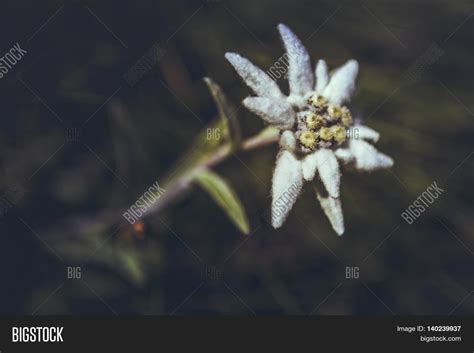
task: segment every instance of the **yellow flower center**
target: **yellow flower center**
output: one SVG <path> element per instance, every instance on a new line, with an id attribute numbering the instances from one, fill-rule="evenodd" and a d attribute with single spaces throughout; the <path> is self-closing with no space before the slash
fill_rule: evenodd
<path id="1" fill-rule="evenodd" d="M 312 149 L 315 147 L 316 143 L 316 134 L 312 131 L 306 131 L 302 132 L 299 138 L 299 140 L 301 143 L 303 145 L 308 148 Z"/>
<path id="2" fill-rule="evenodd" d="M 338 125 L 334 125 L 330 128 L 332 135 L 332 136 L 337 143 L 341 143 L 345 141 L 346 139 L 346 130 L 343 126 L 336 124 Z"/>
<path id="3" fill-rule="evenodd" d="M 316 93 L 309 98 L 307 103 L 312 107 L 309 110 L 302 114 L 299 127 L 300 133 L 298 139 L 303 152 L 308 153 L 319 148 L 328 148 L 335 147 L 346 141 L 346 129 L 352 125 L 352 118 L 350 110 L 346 107 L 328 103 L 327 99 L 321 95 Z"/>
<path id="4" fill-rule="evenodd" d="M 320 115 L 317 114 L 313 112 L 309 112 L 306 116 L 306 124 L 310 129 L 314 129 L 322 126 L 324 122 L 324 118 Z"/>
<path id="5" fill-rule="evenodd" d="M 318 109 L 318 108 L 322 108 L 326 106 L 327 102 L 327 99 L 321 95 L 316 93 L 315 92 L 308 100 L 308 104 L 309 104 Z"/>
<path id="6" fill-rule="evenodd" d="M 327 110 L 329 115 L 332 119 L 336 120 L 340 119 L 342 115 L 342 111 L 341 107 L 334 105 L 330 105 Z"/>
<path id="7" fill-rule="evenodd" d="M 352 117 L 350 112 L 348 108 L 347 107 L 343 107 L 341 108 L 342 112 L 341 119 L 342 124 L 346 127 L 349 127 L 352 123 Z"/>
<path id="8" fill-rule="evenodd" d="M 324 127 L 322 128 L 321 128 L 319 132 L 319 137 L 320 135 L 321 140 L 326 141 L 330 141 L 333 136 L 333 133 L 330 128 Z"/>

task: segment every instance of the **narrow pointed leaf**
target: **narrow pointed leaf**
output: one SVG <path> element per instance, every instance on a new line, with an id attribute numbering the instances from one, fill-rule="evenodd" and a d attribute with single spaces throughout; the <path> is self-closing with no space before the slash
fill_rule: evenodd
<path id="1" fill-rule="evenodd" d="M 224 211 L 241 232 L 245 234 L 249 234 L 249 223 L 244 209 L 240 200 L 235 192 L 227 182 L 220 176 L 212 171 L 206 169 L 195 176 L 197 182 L 212 198 Z"/>
<path id="2" fill-rule="evenodd" d="M 223 132 L 223 137 L 229 139 L 232 145 L 232 149 L 235 150 L 239 145 L 241 141 L 241 132 L 239 123 L 237 119 L 236 110 L 228 101 L 220 86 L 214 81 L 211 78 L 205 77 L 204 80 L 207 85 L 217 107 L 220 119 L 222 120 L 226 128 Z"/>

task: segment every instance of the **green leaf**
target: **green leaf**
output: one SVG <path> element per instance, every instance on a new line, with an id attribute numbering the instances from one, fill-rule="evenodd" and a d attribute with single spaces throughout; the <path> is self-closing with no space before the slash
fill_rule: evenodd
<path id="1" fill-rule="evenodd" d="M 206 169 L 195 176 L 196 180 L 198 183 L 213 199 L 225 212 L 233 223 L 239 228 L 239 230 L 245 234 L 249 234 L 249 223 L 244 209 L 238 197 L 234 191 L 222 177 L 211 171 Z"/>
<path id="2" fill-rule="evenodd" d="M 236 111 L 228 101 L 220 87 L 211 78 L 204 78 L 206 83 L 217 107 L 219 117 L 208 124 L 195 137 L 188 152 L 175 165 L 165 179 L 165 187 L 172 183 L 175 179 L 187 174 L 199 165 L 215 155 L 216 151 L 220 149 L 226 154 L 230 153 L 240 147 L 241 139 L 240 127 L 236 117 Z"/>
<path id="3" fill-rule="evenodd" d="M 144 283 L 145 279 L 145 274 L 138 257 L 135 251 L 128 249 L 117 252 L 117 256 L 120 262 L 120 267 L 125 276 L 135 284 L 140 285 Z"/>
<path id="4" fill-rule="evenodd" d="M 208 133 L 217 131 L 218 132 L 223 131 L 224 127 L 221 120 L 215 120 L 209 124 L 202 130 L 198 133 L 191 144 L 190 148 L 174 165 L 165 180 L 166 180 L 165 184 L 172 182 L 171 177 L 177 178 L 186 174 L 192 170 L 197 166 L 207 160 L 215 154 L 218 149 L 225 145 L 221 143 L 221 139 L 208 138 Z"/>
<path id="5" fill-rule="evenodd" d="M 241 141 L 241 134 L 239 122 L 238 123 L 236 111 L 237 111 L 228 101 L 220 86 L 216 83 L 209 77 L 205 77 L 204 80 L 207 85 L 217 107 L 220 119 L 225 123 L 226 130 L 224 132 L 224 136 L 228 138 L 231 143 L 233 151 L 238 147 Z"/>

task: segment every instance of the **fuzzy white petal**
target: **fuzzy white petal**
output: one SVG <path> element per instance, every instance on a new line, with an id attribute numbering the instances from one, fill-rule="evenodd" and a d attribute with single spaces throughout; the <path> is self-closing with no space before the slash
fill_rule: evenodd
<path id="1" fill-rule="evenodd" d="M 339 197 L 340 181 L 341 175 L 339 169 L 339 164 L 333 151 L 329 149 L 319 149 L 315 154 L 317 161 L 317 168 L 320 178 L 327 190 L 330 196 L 335 198 Z"/>
<path id="2" fill-rule="evenodd" d="M 356 169 L 363 171 L 372 171 L 380 169 L 388 168 L 393 166 L 393 159 L 386 155 L 377 151 L 373 146 L 366 142 L 361 140 L 351 140 L 349 144 L 349 148 L 351 153 L 354 157 L 354 165 Z"/>
<path id="3" fill-rule="evenodd" d="M 349 129 L 350 130 L 348 134 L 350 138 L 355 140 L 358 139 L 366 140 L 370 141 L 374 143 L 378 142 L 380 135 L 378 132 L 366 126 L 362 125 L 358 125 L 354 126 Z"/>
<path id="4" fill-rule="evenodd" d="M 329 77 L 327 63 L 323 60 L 319 60 L 316 67 L 315 71 L 316 79 L 316 84 L 315 88 L 316 92 L 320 93 L 322 94 L 327 85 L 329 81 Z"/>
<path id="5" fill-rule="evenodd" d="M 306 181 L 310 181 L 314 179 L 316 172 L 318 159 L 315 152 L 308 155 L 301 161 L 302 165 L 302 170 L 303 176 Z"/>
<path id="6" fill-rule="evenodd" d="M 354 162 L 355 158 L 350 149 L 345 147 L 346 148 L 339 148 L 334 151 L 335 155 L 339 161 L 343 163 L 344 164 L 349 164 Z"/>
<path id="7" fill-rule="evenodd" d="M 270 78 L 265 72 L 256 66 L 247 59 L 235 53 L 226 53 L 225 55 L 226 59 L 230 62 L 236 71 L 242 78 L 247 85 L 259 96 L 273 98 L 284 98 L 283 94 L 275 81 Z"/>
<path id="8" fill-rule="evenodd" d="M 296 146 L 296 139 L 293 132 L 289 130 L 285 130 L 282 134 L 279 142 L 281 149 L 286 150 L 293 152 L 295 150 Z"/>
<path id="9" fill-rule="evenodd" d="M 295 113 L 289 103 L 282 99 L 275 99 L 263 97 L 248 97 L 243 100 L 243 105 L 269 123 L 274 126 L 282 129 L 291 128 L 295 120 Z"/>
<path id="10" fill-rule="evenodd" d="M 277 158 L 276 165 L 273 176 L 272 185 L 272 210 L 271 215 L 272 221 L 272 225 L 275 229 L 281 227 L 302 190 L 303 180 L 301 168 L 301 162 L 296 159 L 290 151 L 282 151 Z"/>
<path id="11" fill-rule="evenodd" d="M 311 61 L 307 50 L 295 34 L 286 26 L 279 23 L 278 28 L 286 50 L 288 55 L 288 60 L 289 64 L 288 71 L 288 78 L 291 95 L 298 95 L 302 96 L 307 92 L 313 89 L 314 81 L 314 77 L 311 66 Z"/>
<path id="12" fill-rule="evenodd" d="M 286 98 L 287 102 L 298 110 L 304 110 L 307 104 L 307 99 L 305 99 L 305 97 L 297 95 L 291 95 Z"/>
<path id="13" fill-rule="evenodd" d="M 328 218 L 335 232 L 340 236 L 344 233 L 345 229 L 344 224 L 344 220 L 341 203 L 339 198 L 334 198 L 327 194 L 316 189 L 316 195 L 325 214 Z"/>
<path id="14" fill-rule="evenodd" d="M 328 149 L 321 149 L 306 156 L 302 161 L 302 170 L 304 179 L 308 181 L 313 180 L 317 171 L 322 182 L 328 192 L 331 196 L 336 198 L 339 197 L 340 183 L 340 179 L 341 175 L 339 169 L 339 164 L 333 151 Z"/>
<path id="15" fill-rule="evenodd" d="M 332 104 L 340 105 L 345 102 L 349 101 L 354 90 L 355 86 L 355 82 L 358 72 L 358 65 L 357 61 L 353 60 L 349 60 L 348 62 L 336 70 L 334 74 L 332 75 L 329 83 L 325 89 L 323 94 Z"/>

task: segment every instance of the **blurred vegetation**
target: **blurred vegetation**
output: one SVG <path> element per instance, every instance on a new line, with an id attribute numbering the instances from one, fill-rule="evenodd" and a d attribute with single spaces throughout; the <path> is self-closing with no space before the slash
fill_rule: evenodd
<path id="1" fill-rule="evenodd" d="M 472 99 L 474 21 L 472 1 L 269 1 L 187 1 L 169 2 L 142 0 L 133 2 L 85 1 L 57 2 L 9 1 L 0 15 L 0 30 L 5 34 L 0 51 L 5 52 L 16 42 L 23 43 L 29 54 L 0 81 L 2 109 L 0 136 L 1 166 L 0 182 L 4 190 L 17 183 L 25 188 L 25 196 L 0 219 L 2 291 L 0 313 L 31 314 L 90 313 L 149 314 L 307 314 L 316 309 L 315 314 L 388 314 L 388 307 L 397 314 L 474 313 L 473 280 L 473 165 L 472 150 L 474 103 Z M 265 70 L 284 53 L 275 26 L 282 21 L 303 39 L 314 61 L 324 57 L 332 69 L 351 57 L 359 60 L 360 72 L 353 106 L 365 123 L 382 134 L 376 147 L 396 160 L 393 170 L 369 174 L 343 173 L 341 193 L 347 232 L 340 238 L 335 235 L 317 202 L 311 187 L 307 187 L 281 230 L 275 231 L 264 220 L 271 203 L 270 186 L 277 145 L 231 155 L 214 169 L 234 189 L 248 219 L 249 237 L 242 234 L 202 187 L 190 186 L 188 192 L 160 212 L 151 215 L 132 227 L 120 215 L 156 181 L 164 184 L 200 146 L 192 145 L 221 114 L 202 78 L 210 77 L 220 85 L 235 108 L 243 140 L 263 129 L 261 120 L 240 107 L 240 101 L 250 93 L 223 57 L 226 50 L 240 53 Z M 435 180 L 446 191 L 412 226 L 405 223 L 399 215 Z M 155 42 L 165 50 L 162 59 L 132 87 L 122 77 Z M 406 81 L 405 73 L 435 42 L 445 53 L 424 71 L 417 82 Z M 67 266 L 82 266 L 82 280 L 67 280 Z M 345 280 L 345 266 L 360 266 L 360 280 Z M 68 128 L 81 129 L 79 141 L 67 140 Z M 20 82 L 20 78 L 41 98 L 45 105 Z M 61 9 L 42 29 L 42 24 Z"/>

